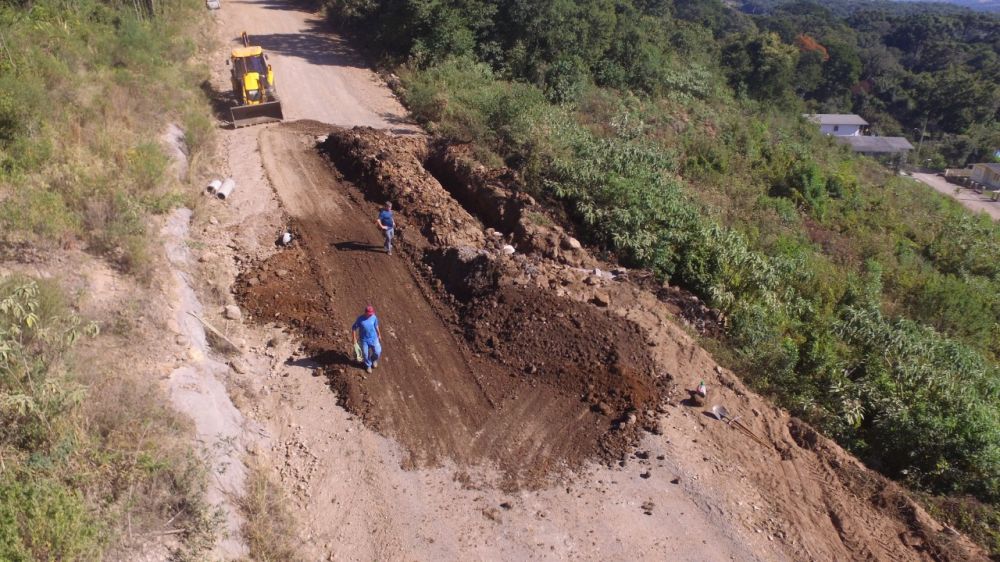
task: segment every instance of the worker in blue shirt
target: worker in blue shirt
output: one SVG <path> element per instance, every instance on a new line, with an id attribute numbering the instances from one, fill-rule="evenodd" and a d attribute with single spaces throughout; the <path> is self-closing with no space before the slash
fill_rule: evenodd
<path id="1" fill-rule="evenodd" d="M 370 305 L 366 307 L 364 314 L 358 317 L 352 327 L 352 334 L 355 346 L 359 343 L 359 336 L 364 364 L 367 372 L 371 373 L 373 367 L 377 368 L 378 364 L 378 360 L 381 354 L 381 333 L 377 317 L 373 306 Z"/>
<path id="2" fill-rule="evenodd" d="M 392 255 L 392 242 L 394 235 L 394 220 L 391 202 L 387 202 L 379 214 L 376 223 L 383 231 L 385 239 L 384 246 L 388 255 Z"/>

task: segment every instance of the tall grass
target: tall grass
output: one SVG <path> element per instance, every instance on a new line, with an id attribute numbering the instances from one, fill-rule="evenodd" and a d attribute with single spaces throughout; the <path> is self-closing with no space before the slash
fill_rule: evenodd
<path id="1" fill-rule="evenodd" d="M 90 362 L 80 362 L 75 349 L 81 341 L 93 343 L 98 327 L 73 315 L 56 285 L 23 278 L 0 279 L 0 560 L 94 560 L 128 540 L 128 535 L 159 530 L 167 519 L 193 539 L 213 532 L 209 508 L 200 500 L 204 478 L 200 462 L 177 437 L 185 427 L 154 390 L 142 385 L 137 373 L 95 373 Z"/>
<path id="2" fill-rule="evenodd" d="M 170 119 L 188 128 L 187 147 L 192 155 L 209 139 L 211 127 L 198 85 L 206 71 L 191 61 L 197 50 L 188 26 L 199 20 L 200 1 L 190 0 L 144 4 L 93 0 L 42 0 L 20 5 L 0 5 L 0 21 L 5 49 L 0 55 L 0 200 L 0 222 L 7 242 L 65 243 L 82 239 L 93 253 L 108 257 L 126 270 L 144 264 L 145 213 L 166 211 L 179 200 L 176 179 L 169 176 L 167 158 L 157 139 Z"/>

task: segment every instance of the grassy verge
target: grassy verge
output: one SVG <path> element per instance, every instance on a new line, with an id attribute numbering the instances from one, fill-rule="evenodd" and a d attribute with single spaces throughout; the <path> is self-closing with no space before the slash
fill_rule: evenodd
<path id="1" fill-rule="evenodd" d="M 301 559 L 294 541 L 297 535 L 294 520 L 287 510 L 288 501 L 283 491 L 269 479 L 266 469 L 259 465 L 253 465 L 250 471 L 245 494 L 239 503 L 245 518 L 243 532 L 247 539 L 251 558 L 258 562 L 293 562 Z"/>
<path id="2" fill-rule="evenodd" d="M 52 284 L 24 278 L 5 278 L 0 283 L 0 427 L 0 560 L 89 560 L 128 555 L 128 549 L 166 534 L 178 534 L 201 547 L 178 549 L 178 554 L 196 555 L 209 545 L 214 528 L 213 516 L 201 499 L 204 477 L 202 465 L 185 442 L 186 426 L 171 410 L 158 391 L 127 370 L 104 371 L 94 358 L 79 353 L 80 348 L 109 343 L 103 335 L 99 338 L 96 324 L 86 323 L 72 313 L 62 293 Z"/>
<path id="3" fill-rule="evenodd" d="M 69 244 L 81 239 L 91 252 L 107 257 L 125 270 L 141 269 L 148 261 L 145 246 L 145 215 L 167 211 L 182 199 L 163 146 L 158 141 L 168 120 L 176 121 L 185 131 L 183 150 L 194 159 L 211 136 L 212 123 L 198 87 L 207 70 L 191 62 L 197 50 L 191 23 L 200 21 L 205 8 L 196 0 L 151 3 L 141 2 L 44 0 L 0 6 L 0 26 L 4 48 L 0 61 L 0 217 L 6 244 Z"/>
<path id="4" fill-rule="evenodd" d="M 80 246 L 122 270 L 142 275 L 151 271 L 147 229 L 149 215 L 164 212 L 185 200 L 179 188 L 185 177 L 176 173 L 159 138 L 168 122 L 178 123 L 185 133 L 180 147 L 194 167 L 211 141 L 212 121 L 198 85 L 208 72 L 193 61 L 199 48 L 195 38 L 205 10 L 201 1 L 139 2 L 108 0 L 38 0 L 0 5 L 0 243 L 8 256 L 32 247 L 44 251 Z M 203 465 L 188 444 L 189 425 L 175 415 L 149 375 L 124 368 L 128 346 L 137 344 L 126 321 L 115 334 L 98 335 L 96 327 L 72 313 L 75 304 L 50 283 L 24 278 L 0 279 L 0 560 L 126 560 L 149 545 L 172 545 L 176 559 L 199 559 L 212 546 L 217 516 L 202 500 L 206 476 Z"/>

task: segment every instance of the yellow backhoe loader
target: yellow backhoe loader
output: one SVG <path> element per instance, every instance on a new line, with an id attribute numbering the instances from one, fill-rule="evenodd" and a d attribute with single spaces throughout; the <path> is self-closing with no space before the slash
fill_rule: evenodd
<path id="1" fill-rule="evenodd" d="M 283 115 L 281 105 L 276 92 L 273 71 L 267 60 L 262 47 L 252 45 L 247 33 L 242 32 L 243 47 L 233 49 L 229 63 L 232 73 L 232 86 L 237 105 L 231 108 L 231 115 L 234 128 L 283 120 Z"/>

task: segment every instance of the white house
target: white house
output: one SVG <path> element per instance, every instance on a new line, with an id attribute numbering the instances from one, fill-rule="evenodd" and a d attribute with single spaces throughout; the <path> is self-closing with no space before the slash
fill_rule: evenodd
<path id="1" fill-rule="evenodd" d="M 851 114 L 807 114 L 803 116 L 809 120 L 820 125 L 820 131 L 825 134 L 836 136 L 862 136 L 862 128 L 869 124 L 864 119 L 857 115 Z"/>

